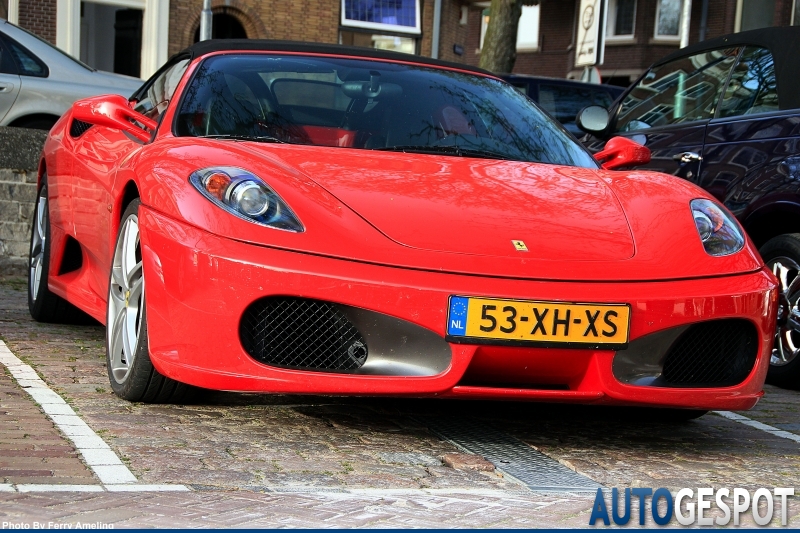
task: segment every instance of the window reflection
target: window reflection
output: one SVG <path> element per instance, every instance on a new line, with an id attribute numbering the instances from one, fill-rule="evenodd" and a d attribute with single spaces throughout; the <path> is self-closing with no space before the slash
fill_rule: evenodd
<path id="1" fill-rule="evenodd" d="M 721 105 L 719 116 L 724 117 L 775 111 L 779 110 L 776 78 L 773 58 L 771 53 L 766 49 L 754 47 L 746 47 L 732 74 Z"/>
<path id="2" fill-rule="evenodd" d="M 723 87 L 739 49 L 733 48 L 707 52 L 684 58 L 653 68 L 623 100 L 617 124 L 618 131 L 630 131 L 677 123 L 688 122 L 712 118 Z"/>

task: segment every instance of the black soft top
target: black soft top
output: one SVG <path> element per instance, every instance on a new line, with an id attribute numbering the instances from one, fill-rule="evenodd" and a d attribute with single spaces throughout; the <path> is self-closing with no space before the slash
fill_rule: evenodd
<path id="1" fill-rule="evenodd" d="M 494 73 L 464 64 L 438 60 L 416 55 L 361 47 L 347 46 L 335 44 L 313 43 L 290 41 L 251 39 L 212 39 L 198 42 L 178 54 L 184 56 L 188 55 L 192 58 L 199 57 L 213 52 L 236 51 L 295 52 L 314 54 L 336 54 L 370 59 L 389 60 L 418 63 L 432 66 L 458 69 L 495 77 Z"/>
<path id="2" fill-rule="evenodd" d="M 796 89 L 800 83 L 800 26 L 790 26 L 788 27 L 770 27 L 725 35 L 688 46 L 665 57 L 655 63 L 652 67 L 657 67 L 673 60 L 710 50 L 740 46 L 755 46 L 768 49 L 773 55 L 778 88 L 779 104 L 780 110 L 800 108 L 800 91 Z"/>

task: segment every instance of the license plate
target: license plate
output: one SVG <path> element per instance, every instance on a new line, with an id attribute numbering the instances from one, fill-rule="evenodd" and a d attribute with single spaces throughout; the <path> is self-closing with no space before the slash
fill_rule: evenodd
<path id="1" fill-rule="evenodd" d="M 447 324 L 447 340 L 456 343 L 487 344 L 512 344 L 555 345 L 566 347 L 607 348 L 624 348 L 628 343 L 630 307 L 626 304 L 569 303 L 563 302 L 512 300 L 474 297 L 450 296 Z"/>

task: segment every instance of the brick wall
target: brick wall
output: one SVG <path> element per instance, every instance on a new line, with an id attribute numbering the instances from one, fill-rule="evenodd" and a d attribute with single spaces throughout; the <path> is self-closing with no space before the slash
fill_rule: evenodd
<path id="1" fill-rule="evenodd" d="M 461 16 L 461 8 L 463 4 L 457 0 L 442 0 L 442 11 L 440 31 L 439 58 L 444 60 L 456 62 L 466 62 L 467 43 L 469 32 L 471 25 L 464 25 L 460 24 L 459 20 Z M 462 55 L 458 55 L 453 51 L 456 45 L 461 47 L 464 51 Z"/>
<path id="2" fill-rule="evenodd" d="M 515 73 L 557 77 L 562 78 L 579 70 L 574 67 L 575 12 L 578 1 L 570 0 L 542 0 L 540 10 L 540 46 L 538 51 L 518 53 L 514 69 Z M 679 43 L 654 43 L 655 15 L 658 0 L 638 0 L 633 43 L 622 44 L 611 43 L 606 46 L 604 65 L 600 67 L 602 74 L 607 77 L 620 72 L 630 75 L 642 71 L 655 61 L 679 48 Z M 475 65 L 479 63 L 479 49 L 482 8 L 470 5 L 468 23 L 465 27 L 458 23 L 462 2 L 458 0 L 444 0 L 443 7 L 440 51 L 443 59 Z M 710 0 L 707 14 L 706 39 L 734 32 L 737 0 Z M 695 0 L 692 4 L 690 31 L 690 43 L 698 43 L 702 13 L 702 0 Z M 789 25 L 791 18 L 792 0 L 776 0 L 775 25 Z M 454 43 L 464 47 L 464 54 L 459 57 L 452 52 Z"/>
<path id="3" fill-rule="evenodd" d="M 0 145 L 5 149 L 0 152 L 0 275 L 24 273 L 28 251 L 32 216 L 36 194 L 36 184 L 38 160 L 46 135 L 43 131 L 18 128 L 0 128 Z"/>
<path id="4" fill-rule="evenodd" d="M 33 210 L 36 193 L 36 171 L 0 169 L 0 275 L 15 273 L 20 275 L 24 270 L 28 251 Z"/>
<path id="5" fill-rule="evenodd" d="M 234 16 L 242 23 L 249 38 L 261 38 L 331 43 L 337 43 L 340 12 L 340 0 L 294 0 L 289 2 L 281 0 L 212 0 L 212 9 L 216 14 L 225 12 Z M 193 43 L 194 35 L 199 25 L 202 0 L 170 0 L 169 53 L 173 54 Z"/>
<path id="6" fill-rule="evenodd" d="M 21 0 L 19 3 L 19 25 L 24 28 L 55 44 L 56 40 L 56 0 Z"/>

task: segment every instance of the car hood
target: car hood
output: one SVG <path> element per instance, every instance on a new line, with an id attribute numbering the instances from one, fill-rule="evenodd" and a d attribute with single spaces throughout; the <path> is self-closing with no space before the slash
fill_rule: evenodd
<path id="1" fill-rule="evenodd" d="M 608 185 L 591 170 L 540 164 L 456 157 L 434 157 L 411 154 L 397 154 L 387 157 L 386 152 L 368 152 L 357 158 L 328 161 L 288 160 L 393 241 L 408 247 L 432 251 L 495 256 L 513 256 L 528 255 L 532 258 L 552 260 L 622 260 L 634 256 L 634 244 L 623 209 Z"/>
<path id="2" fill-rule="evenodd" d="M 366 263 L 438 272 L 537 280 L 648 281 L 698 278 L 753 272 L 764 265 L 749 239 L 742 252 L 715 258 L 705 252 L 688 205 L 693 198 L 711 198 L 706 192 L 688 182 L 668 175 L 644 171 L 618 172 L 541 164 L 328 147 L 225 141 L 180 137 L 145 145 L 120 172 L 129 172 L 150 186 L 143 188 L 142 204 L 216 234 L 252 244 Z M 192 171 L 213 166 L 239 166 L 263 178 L 295 212 L 306 230 L 301 233 L 280 231 L 230 216 L 192 189 L 187 180 Z M 522 241 L 528 251 L 518 250 L 512 241 Z"/>

